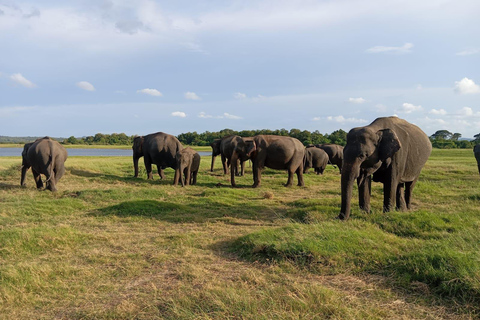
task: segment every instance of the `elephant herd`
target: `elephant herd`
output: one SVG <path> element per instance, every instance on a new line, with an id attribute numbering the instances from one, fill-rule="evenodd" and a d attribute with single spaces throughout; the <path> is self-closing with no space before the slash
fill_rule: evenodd
<path id="1" fill-rule="evenodd" d="M 432 148 L 429 138 L 420 128 L 398 117 L 377 118 L 369 125 L 352 129 L 347 135 L 347 142 L 344 148 L 335 144 L 313 145 L 305 146 L 297 139 L 285 136 L 259 135 L 251 137 L 230 136 L 215 140 L 211 145 L 212 149 L 211 171 L 213 171 L 216 156 L 220 155 L 224 174 L 230 173 L 231 186 L 236 187 L 235 176 L 244 174 L 244 165 L 247 160 L 252 161 L 253 187 L 259 187 L 261 183 L 261 174 L 264 167 L 279 170 L 287 170 L 288 178 L 285 186 L 293 186 L 295 174 L 298 186 L 304 186 L 303 174 L 311 167 L 318 174 L 322 174 L 327 164 L 337 165 L 341 173 L 341 209 L 338 219 L 349 219 L 353 186 L 356 179 L 359 196 L 359 205 L 362 210 L 370 211 L 371 181 L 382 182 L 384 192 L 383 211 L 410 209 L 412 192 L 422 169 L 430 155 Z M 135 177 L 139 177 L 138 159 L 143 157 L 148 179 L 153 179 L 152 164 L 156 165 L 160 178 L 165 179 L 164 169 L 168 167 L 175 169 L 174 185 L 178 184 L 180 179 L 182 186 L 196 183 L 200 162 L 200 155 L 190 147 L 184 148 L 177 138 L 165 133 L 160 132 L 134 138 L 133 145 L 133 160 Z M 64 162 L 67 158 L 67 152 L 61 144 L 46 137 L 25 145 L 22 154 L 22 168 L 21 185 L 25 185 L 25 173 L 31 167 L 38 188 L 44 188 L 40 174 L 46 175 L 46 189 L 56 191 L 56 184 L 65 172 Z M 475 149 L 480 172 L 480 147 Z"/>

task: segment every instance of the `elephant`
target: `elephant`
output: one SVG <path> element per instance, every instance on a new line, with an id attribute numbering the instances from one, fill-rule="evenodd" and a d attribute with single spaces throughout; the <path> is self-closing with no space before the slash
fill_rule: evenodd
<path id="1" fill-rule="evenodd" d="M 338 218 L 343 220 L 349 218 L 351 205 L 352 190 L 355 178 L 357 180 L 360 208 L 366 212 L 370 212 L 371 181 L 379 182 L 383 183 L 384 200 L 383 205 L 383 211 L 388 212 L 396 205 L 397 210 L 406 210 L 411 208 L 412 192 L 422 170 L 432 151 L 432 145 L 427 135 L 418 127 L 404 120 L 394 116 L 378 118 L 369 125 L 351 129 L 347 136 L 347 143 L 344 149 L 344 157 L 341 175 L 341 211 Z"/>
<path id="2" fill-rule="evenodd" d="M 200 164 L 201 158 L 199 154 L 196 151 L 189 147 L 187 147 L 177 152 L 176 157 L 176 162 L 177 162 L 174 181 L 174 185 L 178 185 L 178 181 L 181 180 L 182 187 L 189 184 L 195 185 Z M 182 178 L 182 173 L 184 174 L 184 178 Z"/>
<path id="3" fill-rule="evenodd" d="M 335 165 L 339 168 L 340 174 L 342 169 L 343 155 L 343 151 L 344 147 L 336 144 L 319 144 L 315 146 L 325 151 L 327 154 L 329 158 L 329 162 L 334 165 Z"/>
<path id="4" fill-rule="evenodd" d="M 475 157 L 476 159 L 479 172 L 480 174 L 480 144 L 476 145 L 475 145 L 473 150 L 474 152 Z"/>
<path id="5" fill-rule="evenodd" d="M 41 174 L 46 175 L 46 189 L 53 192 L 57 191 L 56 185 L 65 172 L 64 164 L 68 157 L 68 153 L 64 147 L 58 142 L 49 137 L 45 137 L 36 140 L 35 142 L 25 144 L 22 154 L 21 186 L 25 186 L 26 172 L 31 166 L 37 189 L 43 188 L 43 183 L 41 178 Z"/>
<path id="6" fill-rule="evenodd" d="M 288 171 L 288 179 L 285 186 L 289 187 L 293 185 L 293 176 L 296 172 L 298 180 L 298 186 L 304 186 L 303 175 L 303 163 L 305 151 L 305 147 L 298 139 L 286 136 L 268 135 L 258 135 L 247 140 L 240 138 L 236 146 L 232 155 L 231 163 L 235 163 L 239 158 L 242 162 L 250 158 L 252 162 L 253 178 L 254 182 L 252 186 L 255 188 L 261 185 L 261 172 L 264 167 L 275 169 Z M 234 188 L 235 186 L 234 174 L 231 171 L 231 183 Z"/>
<path id="7" fill-rule="evenodd" d="M 212 150 L 212 154 L 211 171 L 213 172 L 215 157 L 219 155 L 221 156 L 224 174 L 228 174 L 231 164 L 230 162 L 234 148 L 241 139 L 247 140 L 252 139 L 251 137 L 243 138 L 236 135 L 232 135 L 220 139 L 216 139 L 211 143 Z M 239 173 L 238 166 L 238 161 L 234 164 L 233 168 L 235 175 L 239 175 L 243 176 L 245 172 L 244 161 L 240 161 L 241 170 Z"/>
<path id="8" fill-rule="evenodd" d="M 161 179 L 165 179 L 164 169 L 168 167 L 176 169 L 176 153 L 184 148 L 178 139 L 172 135 L 161 132 L 157 132 L 143 136 L 139 136 L 134 138 L 132 149 L 133 149 L 134 177 L 138 177 L 138 164 L 139 158 L 143 156 L 148 179 L 153 180 L 152 168 L 152 164 L 157 165 L 158 173 Z"/>
<path id="9" fill-rule="evenodd" d="M 329 161 L 328 154 L 324 150 L 314 147 L 310 147 L 305 149 L 304 163 L 304 167 L 303 174 L 307 173 L 308 169 L 313 168 L 316 174 L 323 174 L 324 171 Z"/>

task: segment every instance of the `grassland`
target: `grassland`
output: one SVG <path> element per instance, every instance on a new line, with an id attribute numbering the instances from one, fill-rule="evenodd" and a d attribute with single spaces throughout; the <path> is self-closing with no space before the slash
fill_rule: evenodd
<path id="1" fill-rule="evenodd" d="M 132 161 L 130 157 L 71 157 L 66 161 L 67 173 L 58 184 L 59 192 L 37 191 L 30 172 L 26 188 L 19 187 L 21 157 L 0 157 L 0 319 L 386 319 L 478 319 L 480 310 L 480 191 L 477 167 L 471 150 L 434 150 L 414 191 L 413 211 L 382 214 L 381 184 L 374 184 L 372 195 L 372 213 L 366 214 L 354 207 L 350 221 L 336 221 L 340 205 L 339 170 L 329 167 L 323 176 L 308 174 L 305 178 L 306 187 L 285 188 L 286 176 L 284 172 L 268 170 L 264 172 L 261 188 L 253 189 L 250 167 L 246 176 L 237 178 L 238 189 L 230 189 L 228 177 L 222 175 L 219 160 L 215 172 L 209 172 L 210 157 L 203 157 L 197 185 L 183 188 L 172 186 L 173 170 L 166 169 L 166 181 L 146 181 L 144 171 L 141 178 L 134 179 Z"/>

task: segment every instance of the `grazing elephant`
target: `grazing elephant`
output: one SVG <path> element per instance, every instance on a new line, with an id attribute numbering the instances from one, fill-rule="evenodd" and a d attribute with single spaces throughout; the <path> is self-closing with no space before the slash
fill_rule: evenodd
<path id="1" fill-rule="evenodd" d="M 286 185 L 288 187 L 293 185 L 293 176 L 296 172 L 298 180 L 298 186 L 304 186 L 303 175 L 303 163 L 305 151 L 305 147 L 298 139 L 286 136 L 266 135 L 259 135 L 247 140 L 241 138 L 234 150 L 231 161 L 231 163 L 235 163 L 238 159 L 245 161 L 250 158 L 253 164 L 252 166 L 254 183 L 252 187 L 258 187 L 261 183 L 261 170 L 265 167 L 275 169 L 288 171 L 288 179 Z M 231 183 L 234 188 L 235 186 L 234 174 L 231 173 Z"/>
<path id="2" fill-rule="evenodd" d="M 234 135 L 228 136 L 221 139 L 217 139 L 211 144 L 212 148 L 212 158 L 211 171 L 213 171 L 214 161 L 214 156 L 221 155 L 222 163 L 224 174 L 228 174 L 229 169 L 227 168 L 232 167 L 235 175 L 239 175 L 243 176 L 245 172 L 244 161 L 240 161 L 241 170 L 239 174 L 238 165 L 238 160 L 232 166 L 230 161 L 233 153 L 233 151 L 239 142 L 240 141 L 249 140 L 253 139 L 250 137 L 244 138 Z"/>
<path id="3" fill-rule="evenodd" d="M 315 146 L 325 151 L 327 154 L 329 158 L 329 162 L 334 165 L 336 165 L 339 169 L 341 174 L 343 158 L 343 151 L 344 147 L 336 144 L 319 144 Z"/>
<path id="4" fill-rule="evenodd" d="M 184 148 L 178 139 L 172 135 L 161 132 L 157 132 L 145 136 L 141 136 L 134 138 L 133 147 L 133 158 L 135 177 L 138 177 L 138 164 L 139 158 L 143 156 L 148 178 L 153 180 L 152 169 L 152 164 L 157 165 L 158 173 L 161 179 L 166 178 L 163 169 L 168 167 L 176 169 L 176 153 Z"/>
<path id="5" fill-rule="evenodd" d="M 328 154 L 324 150 L 317 148 L 313 147 L 309 147 L 305 149 L 304 164 L 304 169 L 303 173 L 307 173 L 308 169 L 313 168 L 316 174 L 323 174 L 324 171 L 329 161 Z"/>
<path id="6" fill-rule="evenodd" d="M 403 210 L 410 209 L 412 192 L 422 169 L 430 155 L 432 148 L 431 142 L 425 133 L 418 127 L 398 117 L 378 118 L 369 125 L 364 127 L 353 128 L 347 135 L 347 143 L 344 149 L 344 158 L 341 179 L 341 193 L 342 197 L 340 219 L 348 219 L 350 214 L 352 191 L 354 180 L 357 179 L 360 209 L 370 212 L 371 179 L 373 174 L 373 181 L 383 183 L 384 198 L 383 211 L 388 212 L 396 205 L 396 209 Z"/>
<path id="7" fill-rule="evenodd" d="M 32 143 L 25 144 L 22 154 L 22 160 L 21 185 L 25 187 L 25 179 L 27 171 L 31 166 L 37 189 L 43 188 L 43 183 L 41 179 L 41 174 L 46 175 L 46 189 L 47 189 L 53 192 L 57 191 L 56 185 L 65 172 L 64 162 L 67 160 L 68 154 L 65 148 L 58 142 L 48 137 L 38 139 Z"/>
<path id="8" fill-rule="evenodd" d="M 475 145 L 473 150 L 474 152 L 475 157 L 476 159 L 479 172 L 480 174 L 480 144 L 476 145 Z"/>
<path id="9" fill-rule="evenodd" d="M 179 178 L 183 187 L 190 184 L 195 185 L 200 164 L 201 157 L 196 151 L 189 147 L 185 148 L 176 153 L 176 162 L 177 162 L 174 181 L 174 185 L 178 185 Z M 184 174 L 184 178 L 182 178 L 182 173 Z"/>

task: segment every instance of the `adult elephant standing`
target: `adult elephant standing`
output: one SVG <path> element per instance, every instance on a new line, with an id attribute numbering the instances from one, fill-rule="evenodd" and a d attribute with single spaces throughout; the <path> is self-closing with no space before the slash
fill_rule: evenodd
<path id="1" fill-rule="evenodd" d="M 341 192 L 342 196 L 341 211 L 339 215 L 339 219 L 348 219 L 350 214 L 352 191 L 354 180 L 357 179 L 360 209 L 370 212 L 371 179 L 373 174 L 373 181 L 383 183 L 384 199 L 383 211 L 387 212 L 393 209 L 396 203 L 396 209 L 405 210 L 410 208 L 412 192 L 422 169 L 431 153 L 432 145 L 427 135 L 418 127 L 398 117 L 378 118 L 369 125 L 352 129 L 347 136 L 347 143 L 344 149 L 344 158 L 341 179 Z"/>
<path id="2" fill-rule="evenodd" d="M 320 144 L 315 146 L 325 151 L 328 155 L 330 163 L 337 166 L 341 174 L 343 159 L 343 151 L 344 147 L 336 144 Z"/>
<path id="3" fill-rule="evenodd" d="M 168 167 L 176 169 L 176 153 L 184 148 L 178 139 L 172 135 L 161 132 L 157 132 L 144 136 L 135 137 L 133 144 L 133 158 L 135 177 L 138 177 L 138 164 L 139 158 L 143 156 L 148 179 L 153 179 L 152 168 L 152 164 L 157 165 L 158 173 L 161 179 L 166 178 L 163 169 Z"/>
<path id="4" fill-rule="evenodd" d="M 237 135 L 232 135 L 219 139 L 215 139 L 211 145 L 212 149 L 212 156 L 211 171 L 213 171 L 214 163 L 216 156 L 220 155 L 222 163 L 224 174 L 228 174 L 229 168 L 231 166 L 235 175 L 239 175 L 243 176 L 245 172 L 244 161 L 246 160 L 240 161 L 241 170 L 239 173 L 238 166 L 238 161 L 235 161 L 232 166 L 231 160 L 232 156 L 234 150 L 240 142 L 248 141 L 253 138 L 249 137 L 243 138 Z"/>
<path id="5" fill-rule="evenodd" d="M 211 168 L 211 170 L 209 171 L 213 172 L 214 170 L 214 166 L 215 160 L 218 155 L 221 155 L 220 146 L 222 139 L 215 139 L 210 145 L 212 149 Z M 224 171 L 224 173 L 226 169 L 225 167 L 225 163 L 222 158 L 222 163 Z"/>
<path id="6" fill-rule="evenodd" d="M 41 174 L 46 175 L 46 189 L 47 189 L 53 192 L 57 191 L 56 185 L 65 172 L 64 162 L 67 160 L 68 154 L 65 148 L 58 142 L 48 137 L 38 139 L 32 143 L 25 144 L 22 154 L 22 160 L 21 185 L 25 187 L 26 172 L 31 166 L 37 189 L 43 188 L 43 183 L 41 179 Z"/>
<path id="7" fill-rule="evenodd" d="M 476 145 L 475 145 L 473 150 L 474 152 L 475 157 L 476 159 L 479 172 L 480 174 L 480 144 Z"/>
<path id="8" fill-rule="evenodd" d="M 231 163 L 235 163 L 239 159 L 245 161 L 250 158 L 252 161 L 252 166 L 254 183 L 252 187 L 258 187 L 261 183 L 261 172 L 264 167 L 275 169 L 288 171 L 288 179 L 285 187 L 293 186 L 293 176 L 296 172 L 298 180 L 298 186 L 304 186 L 303 175 L 303 163 L 305 151 L 305 147 L 298 139 L 284 136 L 268 135 L 258 135 L 248 140 L 242 139 L 237 144 L 232 156 Z M 231 184 L 235 187 L 234 175 L 231 171 Z"/>

